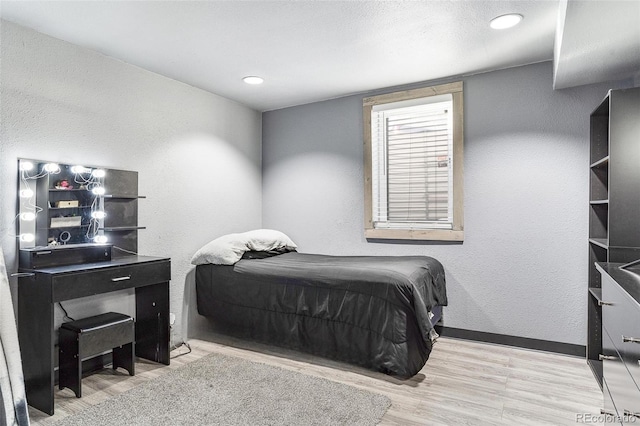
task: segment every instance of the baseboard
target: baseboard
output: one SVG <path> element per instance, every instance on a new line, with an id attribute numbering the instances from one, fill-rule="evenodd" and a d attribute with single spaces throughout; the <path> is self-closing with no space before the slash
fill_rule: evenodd
<path id="1" fill-rule="evenodd" d="M 586 346 L 544 340 L 507 335 L 491 333 L 448 327 L 445 326 L 440 334 L 446 337 L 456 338 L 475 341 L 505 345 L 523 348 L 550 352 L 581 357 L 586 357 Z"/>

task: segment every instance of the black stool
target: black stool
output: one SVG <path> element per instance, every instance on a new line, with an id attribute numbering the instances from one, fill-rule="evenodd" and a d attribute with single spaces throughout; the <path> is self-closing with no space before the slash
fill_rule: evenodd
<path id="1" fill-rule="evenodd" d="M 82 360 L 112 349 L 113 353 L 113 368 L 122 367 L 128 371 L 131 376 L 135 375 L 134 365 L 135 361 L 134 345 L 135 335 L 134 319 L 129 316 L 118 313 L 111 312 L 74 321 L 63 323 L 59 330 L 59 389 L 67 387 L 74 391 L 76 397 L 81 398 Z"/>

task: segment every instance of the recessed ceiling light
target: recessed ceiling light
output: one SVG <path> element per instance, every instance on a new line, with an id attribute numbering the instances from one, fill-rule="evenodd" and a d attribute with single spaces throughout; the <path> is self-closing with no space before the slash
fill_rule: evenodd
<path id="1" fill-rule="evenodd" d="M 260 77 L 256 76 L 247 76 L 243 78 L 243 81 L 248 84 L 255 85 L 262 84 L 264 81 L 264 79 Z"/>
<path id="2" fill-rule="evenodd" d="M 505 29 L 510 28 L 518 24 L 523 19 L 523 15 L 519 14 L 506 14 L 493 18 L 490 22 L 491 28 L 496 29 Z"/>

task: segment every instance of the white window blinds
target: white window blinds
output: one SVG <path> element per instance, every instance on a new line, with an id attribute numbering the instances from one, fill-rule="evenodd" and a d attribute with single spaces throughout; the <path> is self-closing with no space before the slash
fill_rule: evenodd
<path id="1" fill-rule="evenodd" d="M 372 108 L 372 196 L 373 220 L 375 228 L 432 228 L 451 229 L 453 221 L 452 215 L 453 187 L 453 130 L 452 95 L 441 95 L 380 105 Z"/>

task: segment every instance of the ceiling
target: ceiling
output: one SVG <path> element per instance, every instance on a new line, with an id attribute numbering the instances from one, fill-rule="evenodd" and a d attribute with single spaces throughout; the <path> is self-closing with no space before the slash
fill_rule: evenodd
<path id="1" fill-rule="evenodd" d="M 625 1 L 563 1 L 560 6 L 560 23 L 557 30 L 554 64 L 554 88 L 557 89 L 610 80 L 619 80 L 632 77 L 640 80 L 640 0 L 627 0 Z"/>
<path id="2" fill-rule="evenodd" d="M 578 77 L 584 80 L 584 72 L 575 72 L 590 59 L 581 60 L 571 53 L 590 47 L 581 41 L 582 21 L 595 15 L 589 11 L 574 12 L 572 2 L 561 1 L 502 1 L 498 0 L 434 1 L 141 1 L 2 1 L 0 5 L 2 18 L 231 99 L 261 111 L 313 102 L 381 88 L 511 67 L 553 59 L 556 44 L 556 73 L 562 76 L 562 87 L 572 86 Z M 488 24 L 493 17 L 510 12 L 521 13 L 525 18 L 517 27 L 505 30 L 492 30 Z M 240 80 L 247 75 L 261 75 L 266 81 L 260 86 L 247 85 Z M 624 66 L 627 73 L 637 72 L 633 58 Z M 640 1 L 622 2 L 638 6 L 638 24 L 640 20 Z M 640 45 L 631 29 L 631 44 Z M 558 60 L 568 63 L 567 67 L 558 66 Z M 633 24 L 633 18 L 625 20 L 625 25 Z"/>

